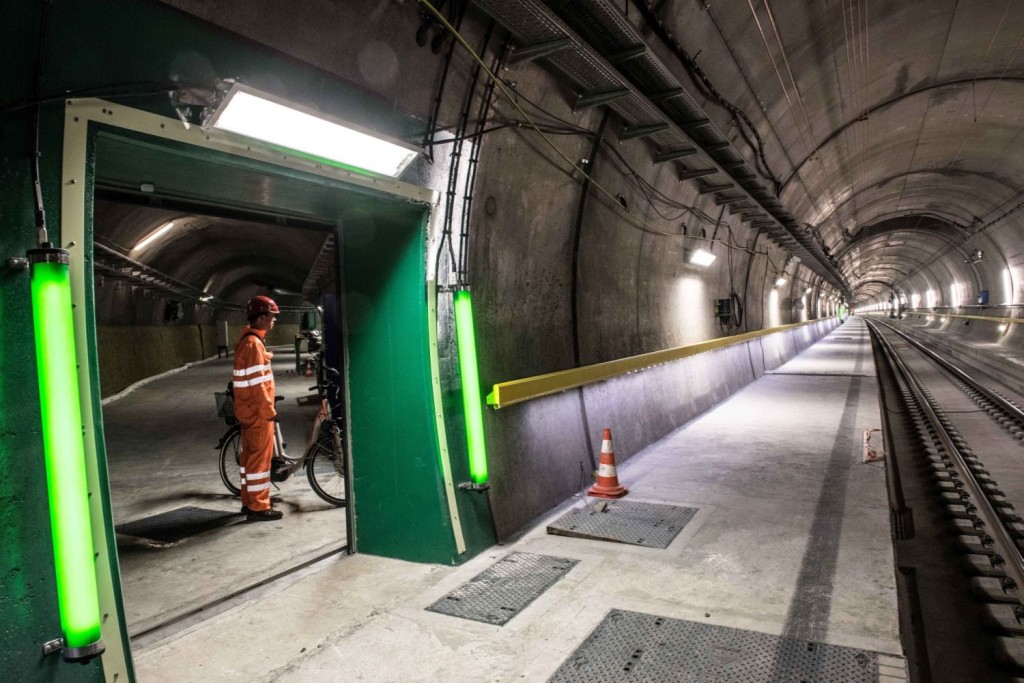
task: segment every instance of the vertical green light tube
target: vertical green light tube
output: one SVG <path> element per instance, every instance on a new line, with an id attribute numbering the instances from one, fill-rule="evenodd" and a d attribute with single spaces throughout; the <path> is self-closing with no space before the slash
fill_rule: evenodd
<path id="1" fill-rule="evenodd" d="M 60 249 L 42 248 L 28 251 L 31 268 L 31 291 L 46 473 L 59 609 L 64 642 L 62 654 L 67 661 L 85 661 L 102 653 L 99 603 L 90 517 L 73 322 L 68 253 Z"/>
<path id="2" fill-rule="evenodd" d="M 482 484 L 487 481 L 488 474 L 482 412 L 482 401 L 478 368 L 471 295 L 468 290 L 462 289 L 454 292 L 454 307 L 460 371 L 462 380 L 462 391 L 469 460 L 470 476 L 474 483 Z"/>

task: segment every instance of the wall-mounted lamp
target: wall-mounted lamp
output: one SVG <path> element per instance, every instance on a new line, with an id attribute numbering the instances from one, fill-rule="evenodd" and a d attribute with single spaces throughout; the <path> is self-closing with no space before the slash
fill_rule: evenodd
<path id="1" fill-rule="evenodd" d="M 175 225 L 175 221 L 169 221 L 150 233 L 132 247 L 131 252 L 135 252 L 143 249 L 148 245 L 172 229 Z"/>
<path id="2" fill-rule="evenodd" d="M 709 266 L 718 258 L 712 253 L 702 248 L 699 248 L 692 251 L 689 261 L 691 263 L 703 267 Z"/>
<path id="3" fill-rule="evenodd" d="M 786 284 L 787 281 L 786 278 L 781 275 L 779 275 L 775 281 L 775 285 L 776 287 L 780 287 Z"/>
<path id="4" fill-rule="evenodd" d="M 27 253 L 30 269 L 32 306 L 45 464 L 57 591 L 62 637 L 45 645 L 44 652 L 60 650 L 64 659 L 70 662 L 86 662 L 102 653 L 100 615 L 87 481 L 73 321 L 68 252 L 45 243 Z"/>
<path id="5" fill-rule="evenodd" d="M 454 309 L 465 421 L 466 427 L 470 477 L 474 484 L 483 484 L 487 482 L 488 472 L 482 413 L 482 406 L 473 317 L 471 294 L 469 290 L 464 288 L 454 291 Z"/>
<path id="6" fill-rule="evenodd" d="M 203 130 L 219 129 L 235 133 L 326 160 L 331 163 L 393 177 L 400 175 L 419 153 L 415 147 L 364 128 L 292 103 L 280 98 L 236 82 L 232 84 L 223 98 L 204 119 Z"/>

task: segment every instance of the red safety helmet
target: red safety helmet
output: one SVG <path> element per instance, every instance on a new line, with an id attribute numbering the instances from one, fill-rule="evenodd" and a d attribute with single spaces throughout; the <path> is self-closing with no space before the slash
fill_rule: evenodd
<path id="1" fill-rule="evenodd" d="M 266 296 L 256 296 L 249 301 L 246 307 L 246 313 L 247 317 L 257 316 L 266 313 L 280 314 L 280 310 L 277 304 L 270 298 Z"/>

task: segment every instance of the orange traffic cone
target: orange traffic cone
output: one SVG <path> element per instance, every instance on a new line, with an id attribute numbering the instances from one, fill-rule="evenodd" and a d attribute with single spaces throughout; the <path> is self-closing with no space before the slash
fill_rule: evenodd
<path id="1" fill-rule="evenodd" d="M 620 485 L 617 476 L 614 453 L 612 447 L 611 430 L 607 427 L 603 432 L 603 441 L 600 455 L 597 482 L 587 492 L 589 496 L 608 498 L 619 498 L 627 494 L 628 490 Z"/>

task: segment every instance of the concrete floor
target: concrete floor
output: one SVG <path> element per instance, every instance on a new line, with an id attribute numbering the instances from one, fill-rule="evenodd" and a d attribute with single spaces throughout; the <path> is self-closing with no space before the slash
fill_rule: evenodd
<path id="1" fill-rule="evenodd" d="M 650 447 L 618 468 L 621 481 L 632 489 L 627 500 L 682 504 L 701 509 L 666 550 L 547 535 L 545 525 L 582 501 L 573 498 L 511 543 L 495 547 L 459 567 L 416 564 L 363 555 L 327 560 L 309 571 L 267 587 L 251 599 L 237 600 L 211 618 L 186 624 L 135 650 L 135 662 L 140 681 L 443 681 L 466 680 L 495 681 L 546 680 L 613 607 L 884 652 L 884 681 L 905 680 L 898 633 L 896 596 L 883 466 L 861 463 L 863 430 L 879 426 L 877 392 L 867 332 L 860 320 L 852 320 L 786 365 Z M 503 628 L 427 612 L 423 609 L 513 550 L 579 559 L 580 563 Z"/>
<path id="2" fill-rule="evenodd" d="M 280 522 L 248 524 L 240 513 L 235 523 L 198 535 L 171 547 L 151 547 L 130 537 L 118 537 L 119 564 L 129 633 L 137 633 L 345 544 L 345 511 L 324 502 L 310 489 L 303 470 L 271 492 L 274 506 L 286 513 Z M 215 359 L 154 380 L 103 406 L 103 414 L 115 526 L 185 506 L 239 512 L 241 502 L 223 486 L 218 473 L 219 452 L 213 449 L 228 426 L 215 413 L 214 391 L 223 391 L 231 374 L 231 359 Z M 286 399 L 277 405 L 290 454 L 302 453 L 317 407 L 297 405 L 296 398 L 308 396 L 313 380 L 295 373 L 293 351 L 278 348 L 273 363 L 278 394 Z"/>

